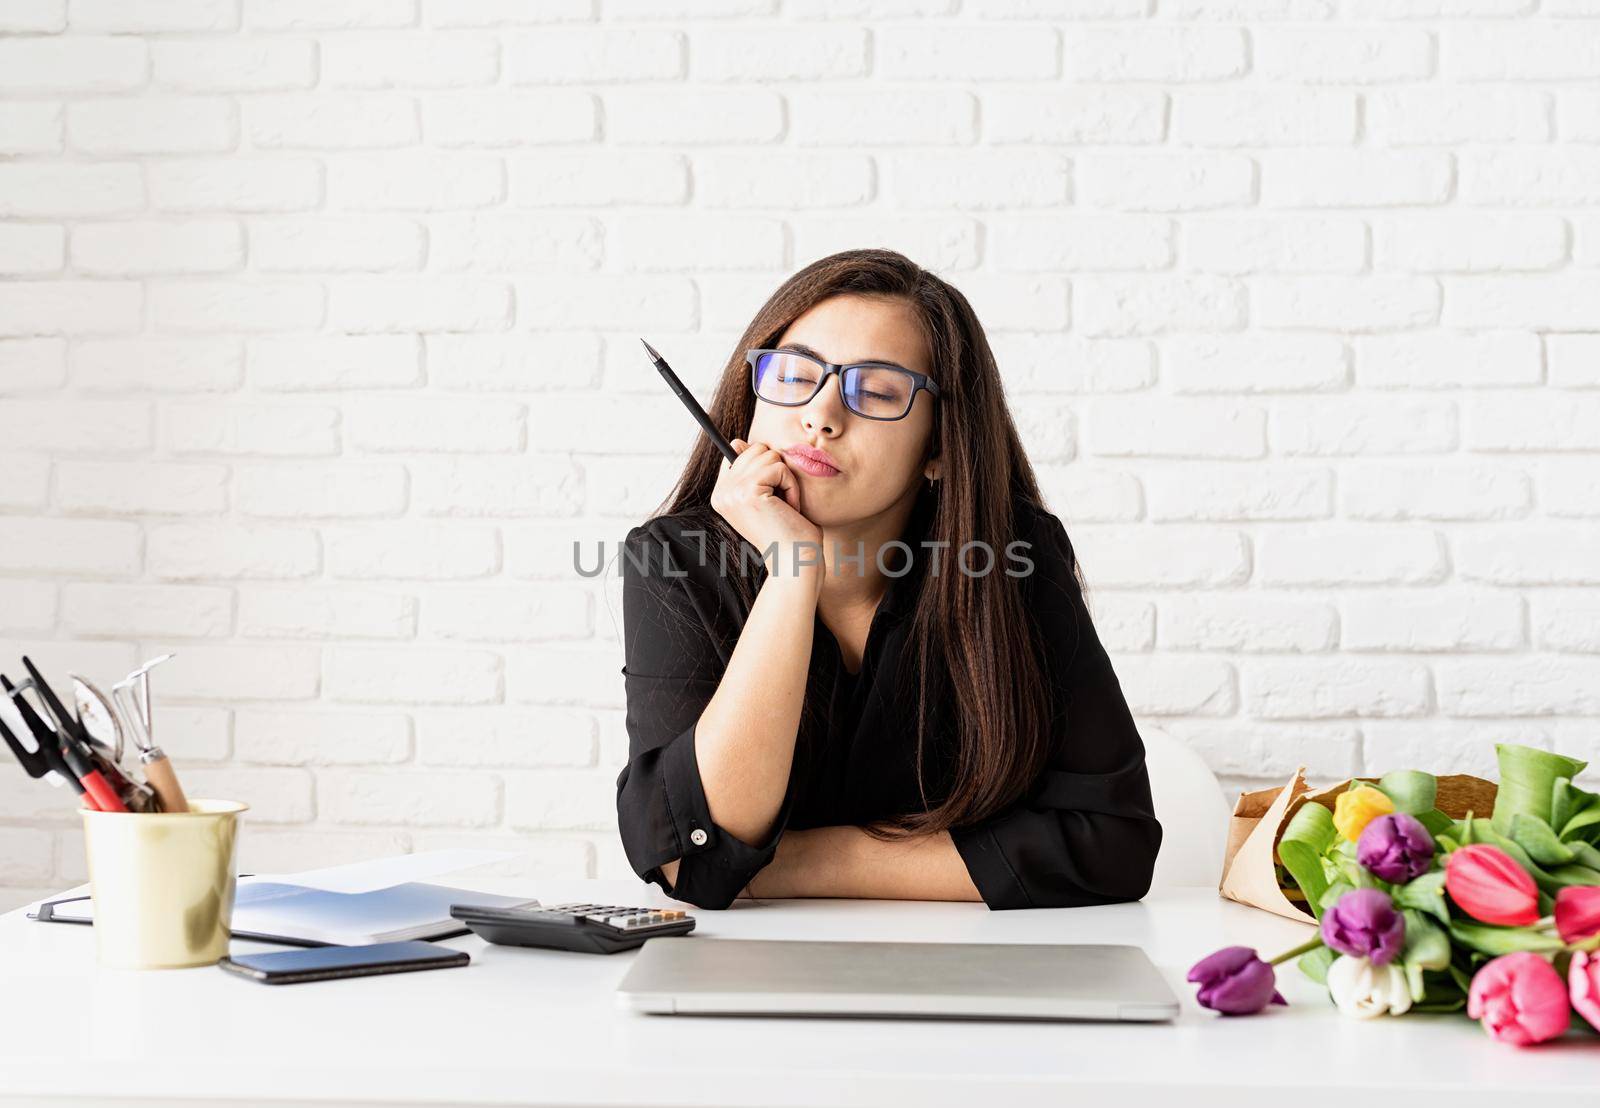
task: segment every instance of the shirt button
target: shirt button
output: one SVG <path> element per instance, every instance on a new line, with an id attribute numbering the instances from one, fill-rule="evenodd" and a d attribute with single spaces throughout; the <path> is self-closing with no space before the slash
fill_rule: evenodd
<path id="1" fill-rule="evenodd" d="M 704 845 L 707 841 L 708 837 L 706 831 L 700 828 L 695 828 L 690 835 L 690 839 L 693 844 L 699 846 Z"/>

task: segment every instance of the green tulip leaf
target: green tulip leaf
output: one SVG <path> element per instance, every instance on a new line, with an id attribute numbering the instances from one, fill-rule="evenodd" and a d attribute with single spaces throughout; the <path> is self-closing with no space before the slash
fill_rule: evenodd
<path id="1" fill-rule="evenodd" d="M 1416 816 L 1421 824 L 1436 838 L 1440 835 L 1448 833 L 1457 822 L 1443 812 L 1436 808 Z"/>
<path id="2" fill-rule="evenodd" d="M 1433 811 L 1437 793 L 1437 781 L 1433 775 L 1418 770 L 1399 770 L 1383 775 L 1376 786 L 1390 798 L 1396 810 L 1417 816 Z"/>
<path id="3" fill-rule="evenodd" d="M 1600 870 L 1600 849 L 1586 842 L 1580 841 L 1575 841 L 1568 844 L 1572 849 L 1576 864 L 1588 867 L 1592 869 Z"/>
<path id="4" fill-rule="evenodd" d="M 1301 805 L 1285 830 L 1278 845 L 1279 857 L 1303 893 L 1314 914 L 1321 916 L 1320 900 L 1330 881 L 1324 869 L 1324 857 L 1338 836 L 1330 811 L 1320 803 L 1306 802 Z"/>
<path id="5" fill-rule="evenodd" d="M 1553 868 L 1550 872 L 1551 879 L 1557 888 L 1568 886 L 1589 886 L 1600 885 L 1600 871 L 1584 865 L 1564 865 Z"/>
<path id="6" fill-rule="evenodd" d="M 1465 1002 L 1466 996 L 1455 979 L 1452 965 L 1447 965 L 1441 970 L 1424 972 L 1424 979 L 1426 990 L 1422 1004 L 1438 1006 L 1431 1010 L 1448 1011 Z"/>
<path id="7" fill-rule="evenodd" d="M 1573 779 L 1587 766 L 1587 762 L 1521 745 L 1503 743 L 1496 745 L 1500 780 L 1496 796 L 1492 820 L 1494 828 L 1503 835 L 1510 835 L 1513 819 L 1518 814 L 1524 814 L 1549 824 L 1555 780 L 1559 778 Z"/>
<path id="8" fill-rule="evenodd" d="M 1532 860 L 1543 866 L 1566 865 L 1574 860 L 1573 850 L 1563 843 L 1545 822 L 1522 813 L 1512 816 L 1510 837 L 1525 850 Z"/>
<path id="9" fill-rule="evenodd" d="M 1564 841 L 1579 837 L 1592 841 L 1594 836 L 1600 833 L 1600 802 L 1577 810 L 1561 828 L 1561 837 Z"/>
<path id="10" fill-rule="evenodd" d="M 1572 785 L 1569 778 L 1557 778 L 1553 785 L 1549 825 L 1559 832 L 1581 802 L 1576 795 L 1578 791 Z"/>
<path id="11" fill-rule="evenodd" d="M 1413 1004 L 1412 1011 L 1429 1012 L 1458 1012 L 1467 1002 L 1466 990 L 1457 981 L 1455 966 L 1448 966 L 1446 972 L 1428 972 L 1423 975 L 1425 990 L 1422 1000 Z"/>
<path id="12" fill-rule="evenodd" d="M 1401 967 L 1406 980 L 1409 992 L 1414 1006 L 1421 1001 L 1425 995 L 1424 972 L 1421 966 L 1403 962 Z"/>
<path id="13" fill-rule="evenodd" d="M 1405 909 L 1402 914 L 1405 920 L 1405 943 L 1401 957 L 1408 966 L 1414 965 L 1420 969 L 1441 970 L 1450 964 L 1452 951 L 1446 931 L 1421 912 L 1414 909 Z"/>
<path id="14" fill-rule="evenodd" d="M 1340 880 L 1330 884 L 1324 891 L 1320 898 L 1316 913 L 1318 916 L 1334 906 L 1341 897 L 1356 887 L 1348 881 Z"/>
<path id="15" fill-rule="evenodd" d="M 1600 796 L 1576 786 L 1569 778 L 1558 778 L 1553 787 L 1551 816 L 1549 821 L 1552 828 L 1562 831 L 1573 818 L 1585 812 L 1600 811 Z"/>
<path id="16" fill-rule="evenodd" d="M 1308 978 L 1320 984 L 1325 984 L 1327 970 L 1336 956 L 1335 952 L 1325 946 L 1320 946 L 1297 959 L 1297 965 Z"/>
<path id="17" fill-rule="evenodd" d="M 1508 928 L 1457 920 L 1449 925 L 1450 936 L 1458 943 L 1471 949 L 1492 956 L 1524 951 L 1539 953 L 1550 953 L 1561 950 L 1563 945 L 1559 937 L 1544 934 L 1521 928 Z"/>
<path id="18" fill-rule="evenodd" d="M 1395 904 L 1402 908 L 1425 912 L 1446 926 L 1451 921 L 1444 893 L 1444 871 L 1436 870 L 1395 888 L 1392 895 Z"/>
<path id="19" fill-rule="evenodd" d="M 1326 878 L 1330 884 L 1344 882 L 1353 885 L 1361 885 L 1361 875 L 1365 872 L 1356 859 L 1355 845 L 1339 835 L 1323 857 L 1323 867 Z"/>

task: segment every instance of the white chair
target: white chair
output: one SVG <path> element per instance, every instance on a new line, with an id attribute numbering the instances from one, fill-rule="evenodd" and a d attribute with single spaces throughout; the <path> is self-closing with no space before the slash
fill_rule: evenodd
<path id="1" fill-rule="evenodd" d="M 1159 727 L 1141 731 L 1156 816 L 1163 826 L 1163 837 L 1152 880 L 1152 888 L 1183 886 L 1218 886 L 1232 807 L 1214 774 L 1194 750 Z"/>

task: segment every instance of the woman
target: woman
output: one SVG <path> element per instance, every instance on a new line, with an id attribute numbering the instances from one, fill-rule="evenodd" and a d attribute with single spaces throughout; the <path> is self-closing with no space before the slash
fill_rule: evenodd
<path id="1" fill-rule="evenodd" d="M 789 278 L 757 313 L 724 373 L 708 413 L 740 453 L 730 465 L 702 435 L 664 512 L 630 531 L 623 548 L 625 673 L 630 759 L 618 778 L 619 829 L 632 867 L 676 898 L 706 908 L 726 908 L 739 896 L 982 900 L 992 909 L 1085 905 L 1138 899 L 1146 893 L 1160 842 L 1139 735 L 1083 600 L 1071 545 L 1058 518 L 1046 511 L 1008 410 L 994 359 L 975 313 L 959 291 L 890 250 L 855 250 L 823 258 Z"/>

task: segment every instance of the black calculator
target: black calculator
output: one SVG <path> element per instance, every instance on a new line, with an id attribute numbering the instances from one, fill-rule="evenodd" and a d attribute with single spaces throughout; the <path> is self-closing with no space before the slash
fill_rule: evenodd
<path id="1" fill-rule="evenodd" d="M 551 948 L 591 953 L 608 954 L 633 949 L 654 937 L 685 935 L 694 929 L 696 920 L 685 911 L 582 903 L 569 903 L 546 906 L 535 900 L 503 908 L 464 904 L 452 905 L 450 914 L 488 942 L 504 945 Z"/>

